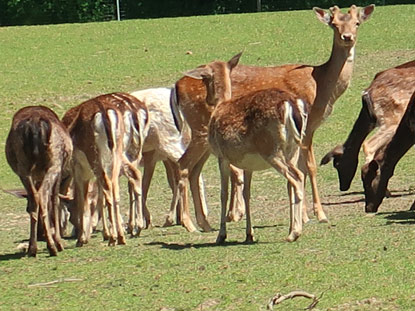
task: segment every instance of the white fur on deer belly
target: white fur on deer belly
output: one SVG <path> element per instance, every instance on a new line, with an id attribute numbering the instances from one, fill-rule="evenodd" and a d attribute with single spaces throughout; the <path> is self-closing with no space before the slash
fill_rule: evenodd
<path id="1" fill-rule="evenodd" d="M 254 171 L 258 171 L 268 169 L 272 166 L 266 161 L 265 161 L 263 157 L 256 153 L 244 153 L 243 155 L 236 157 L 228 157 L 228 158 L 233 165 L 237 167 L 245 170 Z"/>

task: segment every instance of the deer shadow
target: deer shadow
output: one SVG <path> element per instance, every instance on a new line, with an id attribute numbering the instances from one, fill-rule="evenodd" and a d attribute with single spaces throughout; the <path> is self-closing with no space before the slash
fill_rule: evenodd
<path id="1" fill-rule="evenodd" d="M 363 191 L 350 191 L 352 192 L 342 193 L 338 195 L 329 196 L 332 197 L 340 197 L 361 196 L 363 196 L 355 199 L 337 201 L 335 202 L 322 202 L 322 205 L 330 206 L 341 205 L 354 204 L 356 203 L 365 202 L 364 193 Z M 390 190 L 391 194 L 386 198 L 396 198 L 410 196 L 415 194 L 414 190 L 412 189 L 398 189 L 396 190 Z M 415 202 L 412 204 L 415 205 Z"/>
<path id="2" fill-rule="evenodd" d="M 1 254 L 0 257 L 0 262 L 4 261 L 17 260 L 27 256 L 26 252 L 19 251 L 19 252 L 12 253 L 6 254 Z"/>
<path id="3" fill-rule="evenodd" d="M 398 224 L 403 225 L 411 225 L 415 224 L 415 212 L 412 210 L 409 210 L 405 211 L 387 212 L 383 212 L 377 213 L 377 215 L 382 217 L 387 220 L 386 225 Z"/>

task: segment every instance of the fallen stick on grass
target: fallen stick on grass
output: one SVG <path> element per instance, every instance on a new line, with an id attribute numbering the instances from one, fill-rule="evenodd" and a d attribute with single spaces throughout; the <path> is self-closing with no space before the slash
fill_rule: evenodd
<path id="1" fill-rule="evenodd" d="M 28 287 L 45 287 L 59 283 L 68 282 L 76 282 L 83 281 L 83 279 L 69 278 L 62 278 L 64 279 L 60 279 L 48 282 L 42 283 L 29 284 Z"/>
<path id="2" fill-rule="evenodd" d="M 292 299 L 298 297 L 303 297 L 308 298 L 313 300 L 312 303 L 304 310 L 310 310 L 312 309 L 318 304 L 319 300 L 315 295 L 307 293 L 308 292 L 302 291 L 293 291 L 285 295 L 280 294 L 282 293 L 277 293 L 272 299 L 271 297 L 268 307 L 269 310 L 273 310 L 273 306 L 279 304 L 285 300 L 288 299 Z"/>

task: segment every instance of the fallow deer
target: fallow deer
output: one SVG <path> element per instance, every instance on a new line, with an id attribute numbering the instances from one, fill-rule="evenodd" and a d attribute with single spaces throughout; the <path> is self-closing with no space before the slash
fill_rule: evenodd
<path id="1" fill-rule="evenodd" d="M 338 145 L 321 159 L 321 166 L 333 160 L 333 166 L 337 169 L 341 192 L 349 189 L 357 168 L 360 148 L 363 142 L 363 149 L 365 156 L 365 163 L 369 163 L 377 150 L 382 148 L 389 142 L 395 131 L 405 111 L 410 98 L 415 89 L 415 61 L 411 61 L 390 69 L 377 73 L 370 86 L 363 92 L 362 99 L 362 107 L 358 117 L 351 131 L 343 145 Z M 376 126 L 378 129 L 374 135 L 365 140 L 368 135 Z"/>
<path id="2" fill-rule="evenodd" d="M 393 176 L 396 165 L 409 149 L 409 148 L 415 144 L 415 91 L 410 99 L 410 100 L 406 110 L 393 136 L 387 145 L 377 150 L 373 159 L 362 167 L 362 181 L 364 186 L 365 196 L 365 211 L 368 212 L 375 213 L 384 199 L 389 179 Z"/>
<path id="3" fill-rule="evenodd" d="M 68 131 L 53 111 L 46 107 L 40 106 L 29 106 L 21 109 L 14 115 L 11 128 L 6 143 L 6 154 L 7 160 L 12 169 L 20 178 L 27 192 L 27 211 L 30 215 L 30 238 L 28 256 L 37 256 L 37 240 L 38 222 L 42 223 L 48 249 L 51 256 L 56 256 L 58 251 L 62 251 L 64 247 L 61 239 L 60 226 L 59 195 L 62 173 L 68 169 L 73 147 Z"/>
<path id="4" fill-rule="evenodd" d="M 179 132 L 175 125 L 170 104 L 170 100 L 172 88 L 152 88 L 129 93 L 144 103 L 148 109 L 150 120 L 148 133 L 145 139 L 143 149 L 143 164 L 144 168 L 142 185 L 143 205 L 144 210 L 146 211 L 146 200 L 151 180 L 154 172 L 155 166 L 158 161 L 163 161 L 166 171 L 169 183 L 174 193 L 174 188 L 178 182 L 178 162 L 186 149 L 191 135 L 186 131 Z M 165 226 L 172 225 L 178 217 L 180 222 L 181 213 L 177 213 L 177 206 L 173 206 L 166 219 Z M 199 187 L 201 190 L 201 197 L 203 202 L 205 202 L 203 179 L 200 174 L 199 181 Z M 146 219 L 148 225 L 152 219 Z M 186 216 L 190 219 L 190 214 Z"/>
<path id="5" fill-rule="evenodd" d="M 276 88 L 293 94 L 311 105 L 305 134 L 300 162 L 301 171 L 309 174 L 312 188 L 314 211 L 320 222 L 326 222 L 327 218 L 322 208 L 317 186 L 316 175 L 316 164 L 312 143 L 314 132 L 331 113 L 334 103 L 343 93 L 347 88 L 352 76 L 357 35 L 359 26 L 370 17 L 374 9 L 374 4 L 359 9 L 353 4 L 347 13 L 342 13 L 337 6 L 332 7 L 329 13 L 319 8 L 313 8 L 318 20 L 332 28 L 334 33 L 332 50 L 328 61 L 319 66 L 303 65 L 287 65 L 271 67 L 258 67 L 238 65 L 232 72 L 232 96 L 237 98 L 256 91 L 271 88 Z M 188 77 L 184 77 L 175 84 L 176 98 L 173 102 L 177 103 L 192 131 L 192 139 L 187 150 L 179 162 L 182 171 L 181 180 L 185 179 L 189 176 L 195 178 L 209 155 L 207 140 L 208 124 L 213 108 L 206 103 L 206 90 L 202 82 Z M 304 206 L 303 222 L 308 222 L 308 217 Z"/>
<path id="6" fill-rule="evenodd" d="M 78 247 L 88 242 L 90 235 L 90 215 L 87 192 L 89 184 L 95 176 L 98 186 L 99 199 L 97 205 L 107 207 L 111 224 L 110 232 L 106 229 L 105 218 L 103 216 L 104 232 L 104 238 L 108 235 L 110 245 L 114 245 L 116 241 L 120 244 L 125 244 L 125 237 L 119 203 L 120 198 L 119 187 L 119 177 L 122 170 L 129 180 L 129 189 L 131 193 L 129 228 L 138 232 L 144 227 L 143 211 L 141 204 L 141 173 L 138 169 L 138 163 L 141 158 L 142 148 L 148 125 L 148 112 L 144 104 L 134 97 L 126 93 L 112 93 L 99 96 L 89 100 L 71 109 L 65 114 L 63 121 L 68 128 L 74 144 L 74 161 L 73 170 L 75 202 L 79 211 L 78 217 L 79 221 Z M 100 198 L 106 203 L 100 202 Z"/>
<path id="7" fill-rule="evenodd" d="M 212 110 L 204 104 L 204 99 L 193 106 L 192 99 L 184 99 L 183 95 L 187 96 L 186 89 L 182 95 L 182 87 L 190 87 L 190 90 L 195 91 L 188 83 L 189 79 L 185 76 L 176 83 L 171 96 L 171 105 L 174 116 L 174 120 L 179 131 L 184 131 L 183 127 L 188 126 L 191 131 L 191 140 L 185 152 L 178 162 L 179 168 L 179 178 L 176 186 L 171 205 L 171 211 L 175 210 L 177 205 L 180 212 L 179 217 L 183 226 L 190 232 L 197 231 L 190 217 L 187 188 L 187 181 L 189 181 L 191 191 L 194 205 L 197 223 L 203 231 L 207 232 L 212 230 L 207 218 L 207 205 L 201 185 L 201 171 L 210 154 L 207 138 L 207 126 Z M 231 179 L 232 187 L 230 207 L 228 217 L 228 221 L 239 221 L 244 214 L 242 192 L 243 183 L 242 176 L 242 171 L 231 166 Z M 199 94 L 194 96 L 199 99 Z M 184 120 L 180 117 L 184 114 Z M 173 222 L 171 218 L 168 222 Z"/>
<path id="8" fill-rule="evenodd" d="M 304 175 L 297 167 L 301 142 L 304 136 L 307 122 L 307 102 L 285 91 L 274 88 L 256 91 L 246 95 L 231 99 L 231 84 L 230 73 L 237 64 L 241 54 L 238 54 L 226 63 L 219 61 L 213 62 L 185 74 L 190 77 L 202 80 L 207 88 L 207 103 L 214 108 L 209 124 L 208 139 L 214 154 L 218 157 L 221 176 L 221 217 L 220 230 L 216 243 L 223 243 L 226 238 L 226 212 L 228 196 L 228 187 L 230 171 L 230 164 L 244 170 L 244 201 L 246 209 L 246 242 L 254 241 L 250 212 L 250 192 L 252 172 L 273 167 L 287 179 L 290 202 L 290 210 L 291 220 L 288 241 L 295 241 L 300 235 L 302 231 L 301 211 L 303 197 Z"/>

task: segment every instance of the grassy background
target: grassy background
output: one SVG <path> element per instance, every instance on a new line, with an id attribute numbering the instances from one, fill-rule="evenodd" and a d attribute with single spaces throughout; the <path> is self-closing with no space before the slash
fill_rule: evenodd
<path id="1" fill-rule="evenodd" d="M 82 248 L 74 248 L 75 240 L 66 240 L 67 249 L 56 258 L 49 258 L 43 242 L 37 259 L 25 258 L 16 247 L 29 236 L 28 216 L 25 212 L 25 202 L 0 192 L 0 310 L 165 310 L 264 310 L 269 299 L 277 291 L 285 293 L 299 288 L 316 294 L 325 293 L 318 306 L 319 310 L 415 310 L 413 257 L 414 251 L 414 215 L 406 211 L 411 204 L 414 185 L 413 149 L 399 164 L 389 186 L 397 197 L 385 201 L 375 217 L 364 215 L 360 177 L 356 176 L 349 193 L 338 192 L 337 172 L 330 165 L 319 169 L 318 179 L 324 207 L 330 219 L 330 224 L 309 223 L 305 226 L 303 236 L 294 245 L 283 242 L 288 230 L 288 204 L 284 179 L 270 170 L 254 174 L 252 199 L 253 217 L 258 243 L 244 246 L 244 222 L 229 225 L 228 244 L 219 247 L 214 244 L 217 232 L 188 234 L 182 227 L 161 228 L 171 195 L 162 167 L 158 167 L 150 191 L 149 205 L 157 227 L 143 232 L 140 238 L 128 240 L 128 246 L 107 247 L 99 235 L 94 236 L 90 244 Z M 227 59 L 243 49 L 242 63 L 260 65 L 295 63 L 320 64 L 328 58 L 332 42 L 332 30 L 318 22 L 311 11 L 281 12 L 81 24 L 0 28 L 0 146 L 3 150 L 12 115 L 22 106 L 37 104 L 49 106 L 61 115 L 70 107 L 94 96 L 112 91 L 130 91 L 151 87 L 171 85 L 184 71 L 214 59 Z M 360 94 L 369 84 L 375 73 L 415 58 L 415 5 L 378 7 L 369 21 L 360 28 L 354 77 L 351 86 L 335 105 L 334 113 L 315 134 L 315 147 L 317 159 L 346 138 L 360 109 Z M 218 228 L 219 206 L 219 178 L 215 160 L 211 158 L 204 170 L 210 214 L 209 219 L 214 228 Z M 4 189 L 20 187 L 20 183 L 6 162 L 4 153 L 0 153 L 0 187 Z M 299 298 L 282 304 L 275 310 L 297 310 L 309 303 Z M 58 283 L 48 287 L 32 287 L 28 285 L 74 277 L 80 281 Z"/>

